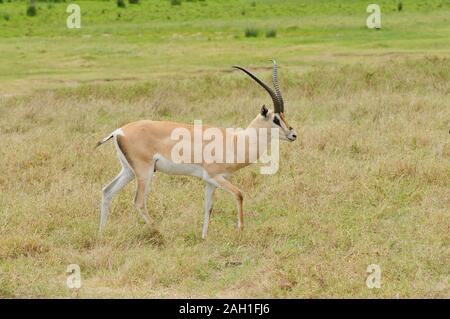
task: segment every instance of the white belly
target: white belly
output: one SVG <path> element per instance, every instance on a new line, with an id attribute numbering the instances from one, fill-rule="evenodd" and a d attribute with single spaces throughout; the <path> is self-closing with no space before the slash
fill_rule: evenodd
<path id="1" fill-rule="evenodd" d="M 205 180 L 209 180 L 210 178 L 207 172 L 200 165 L 183 163 L 175 163 L 159 154 L 155 154 L 153 158 L 155 161 L 155 166 L 156 170 L 172 175 L 182 175 L 193 176 L 201 178 Z"/>

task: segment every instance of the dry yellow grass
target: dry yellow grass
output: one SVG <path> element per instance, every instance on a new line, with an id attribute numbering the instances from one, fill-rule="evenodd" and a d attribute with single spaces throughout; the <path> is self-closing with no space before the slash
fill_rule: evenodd
<path id="1" fill-rule="evenodd" d="M 91 84 L 73 88 L 35 91 L 31 95 L 0 98 L 1 162 L 0 189 L 0 297 L 406 297 L 448 297 L 450 208 L 449 59 L 430 56 L 415 59 L 379 59 L 379 64 L 313 67 L 301 73 L 282 69 L 282 87 L 286 97 L 288 118 L 301 137 L 296 143 L 282 144 L 281 169 L 275 176 L 259 176 L 257 167 L 245 169 L 233 178 L 245 193 L 246 229 L 240 236 L 235 228 L 235 205 L 227 193 L 217 192 L 208 241 L 200 240 L 203 203 L 203 183 L 197 179 L 158 174 L 153 183 L 148 206 L 157 227 L 152 230 L 142 223 L 132 204 L 134 185 L 130 184 L 113 202 L 111 215 L 104 238 L 97 237 L 101 189 L 120 169 L 111 144 L 96 150 L 92 147 L 103 136 L 124 123 L 143 118 L 191 122 L 198 118 L 209 124 L 244 127 L 267 100 L 263 92 L 237 73 L 206 72 L 178 79 L 170 74 L 155 81 L 124 85 Z M 73 263 L 81 266 L 82 287 L 78 292 L 66 288 L 66 266 Z M 367 265 L 380 264 L 382 272 L 382 288 L 369 290 L 365 285 Z"/>

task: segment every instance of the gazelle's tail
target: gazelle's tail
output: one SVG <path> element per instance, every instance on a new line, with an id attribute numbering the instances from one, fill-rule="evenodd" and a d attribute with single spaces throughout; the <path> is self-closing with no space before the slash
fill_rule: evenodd
<path id="1" fill-rule="evenodd" d="M 110 134 L 97 143 L 95 147 L 96 148 L 105 143 L 112 138 L 117 135 L 123 135 L 122 129 L 120 128 L 114 131 Z"/>
<path id="2" fill-rule="evenodd" d="M 96 148 L 105 143 L 115 135 L 111 134 L 109 135 L 101 140 L 102 141 L 97 142 L 96 146 L 94 147 Z"/>

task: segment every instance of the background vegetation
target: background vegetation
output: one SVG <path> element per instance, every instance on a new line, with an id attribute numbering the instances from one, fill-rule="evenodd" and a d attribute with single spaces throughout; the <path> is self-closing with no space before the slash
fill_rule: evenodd
<path id="1" fill-rule="evenodd" d="M 285 1 L 265 0 L 143 1 L 119 7 L 116 1 L 78 1 L 82 15 L 81 29 L 66 29 L 67 1 L 36 1 L 36 16 L 27 16 L 28 2 L 4 0 L 0 2 L 0 167 L 0 297 L 417 297 L 449 297 L 450 163 L 449 121 L 450 35 L 450 2 L 445 0 L 417 1 L 377 1 L 382 10 L 382 30 L 370 30 L 365 26 L 367 1 Z M 154 179 L 148 207 L 157 227 L 151 230 L 141 221 L 132 204 L 134 185 L 130 184 L 115 200 L 104 237 L 97 236 L 101 189 L 120 169 L 111 144 L 94 151 L 95 142 L 122 124 L 142 118 L 191 122 L 195 119 L 221 126 L 245 127 L 268 98 L 263 91 L 229 66 L 237 64 L 249 67 L 265 79 L 270 80 L 270 58 L 278 59 L 288 118 L 301 137 L 294 143 L 282 144 L 281 168 L 275 176 L 258 175 L 258 167 L 247 168 L 233 178 L 245 193 L 246 230 L 240 235 L 235 228 L 235 204 L 228 194 L 218 191 L 207 242 L 200 239 L 203 207 L 203 183 L 197 179 L 159 174 Z M 66 266 L 75 263 L 81 265 L 82 289 L 72 291 L 66 287 Z M 373 263 L 381 265 L 382 285 L 379 290 L 366 288 L 367 266 Z"/>

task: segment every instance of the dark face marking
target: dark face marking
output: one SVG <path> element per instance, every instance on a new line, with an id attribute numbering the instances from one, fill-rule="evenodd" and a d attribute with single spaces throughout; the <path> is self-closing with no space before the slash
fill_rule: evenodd
<path id="1" fill-rule="evenodd" d="M 279 117 L 274 117 L 274 121 L 273 119 L 274 124 L 275 124 L 281 127 L 280 122 L 278 118 Z"/>

